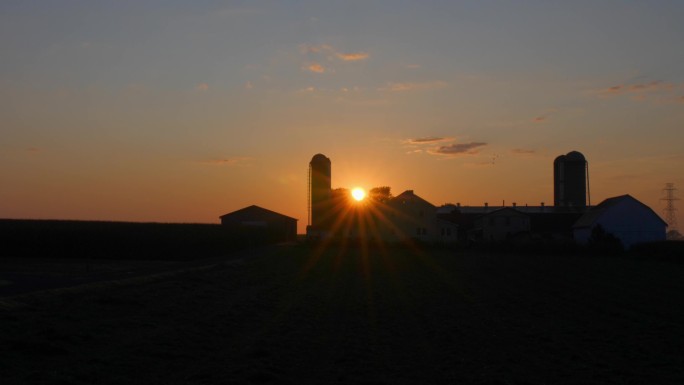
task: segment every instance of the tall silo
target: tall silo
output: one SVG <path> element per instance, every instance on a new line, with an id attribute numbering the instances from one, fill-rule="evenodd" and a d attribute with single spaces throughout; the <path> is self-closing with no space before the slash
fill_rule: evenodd
<path id="1" fill-rule="evenodd" d="M 572 151 L 567 154 L 559 156 L 554 160 L 554 206 L 577 207 L 587 207 L 588 178 L 588 163 L 581 152 Z"/>
<path id="2" fill-rule="evenodd" d="M 322 154 L 315 154 L 310 162 L 309 167 L 309 224 L 313 229 L 320 230 L 325 228 L 328 220 L 328 214 L 331 191 L 331 160 Z"/>

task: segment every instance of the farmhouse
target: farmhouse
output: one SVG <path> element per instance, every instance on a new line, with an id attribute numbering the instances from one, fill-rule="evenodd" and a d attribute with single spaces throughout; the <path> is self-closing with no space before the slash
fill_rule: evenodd
<path id="1" fill-rule="evenodd" d="M 436 208 L 434 205 L 418 196 L 414 194 L 413 190 L 407 190 L 390 200 L 388 204 L 390 211 L 390 218 L 398 238 L 413 238 L 423 240 L 431 240 L 438 232 L 435 220 L 434 222 Z"/>
<path id="2" fill-rule="evenodd" d="M 297 228 L 297 219 L 282 214 L 254 205 L 220 216 L 221 225 L 244 229 L 246 228 L 251 229 L 265 237 L 267 237 L 274 241 L 292 241 L 296 240 Z"/>
<path id="3" fill-rule="evenodd" d="M 594 229 L 599 225 L 608 233 L 613 235 L 621 241 L 626 250 L 635 244 L 658 241 L 664 241 L 666 237 L 666 229 L 667 225 L 651 208 L 629 195 L 623 195 L 606 199 L 598 205 L 585 213 L 573 226 L 574 240 L 581 244 L 586 244 L 589 240 Z"/>
<path id="4" fill-rule="evenodd" d="M 413 190 L 407 190 L 402 193 L 390 199 L 384 204 L 378 204 L 382 219 L 377 221 L 383 229 L 383 238 L 388 241 L 405 241 L 411 239 L 428 242 L 447 243 L 454 243 L 457 239 L 457 225 L 437 217 L 437 207 L 415 194 Z"/>

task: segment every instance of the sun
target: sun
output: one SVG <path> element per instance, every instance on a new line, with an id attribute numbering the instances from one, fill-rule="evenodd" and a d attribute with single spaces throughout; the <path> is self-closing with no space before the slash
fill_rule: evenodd
<path id="1" fill-rule="evenodd" d="M 357 187 L 353 189 L 351 193 L 352 197 L 357 201 L 361 201 L 365 198 L 366 194 L 365 191 L 361 188 L 359 187 Z"/>

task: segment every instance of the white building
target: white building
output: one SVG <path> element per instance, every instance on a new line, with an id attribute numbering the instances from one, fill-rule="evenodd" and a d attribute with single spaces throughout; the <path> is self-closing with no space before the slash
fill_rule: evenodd
<path id="1" fill-rule="evenodd" d="M 621 241 L 626 250 L 635 244 L 659 241 L 664 241 L 666 237 L 666 230 L 667 224 L 649 207 L 629 195 L 623 195 L 616 197 L 608 198 L 584 214 L 573 226 L 573 233 L 575 241 L 581 244 L 587 244 L 595 227 L 599 225 L 608 233 L 613 235 Z"/>
<path id="2" fill-rule="evenodd" d="M 453 243 L 457 241 L 457 224 L 437 218 L 437 207 L 417 195 L 411 190 L 407 190 L 390 200 L 382 211 L 385 218 L 384 238 L 389 241 L 404 241 L 410 239 L 414 239 L 427 242 L 444 243 Z"/>

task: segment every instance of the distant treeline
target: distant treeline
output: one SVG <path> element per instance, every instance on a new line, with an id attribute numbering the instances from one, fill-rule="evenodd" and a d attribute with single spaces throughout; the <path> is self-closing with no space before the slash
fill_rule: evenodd
<path id="1" fill-rule="evenodd" d="M 276 237 L 265 229 L 253 228 L 230 228 L 216 224 L 189 224 L 143 223 L 87 221 L 42 220 L 0 220 L 0 256 L 75 258 L 129 259 L 167 259 L 171 260 L 190 259 L 197 259 L 223 255 L 233 251 L 272 243 L 276 242 Z"/>

